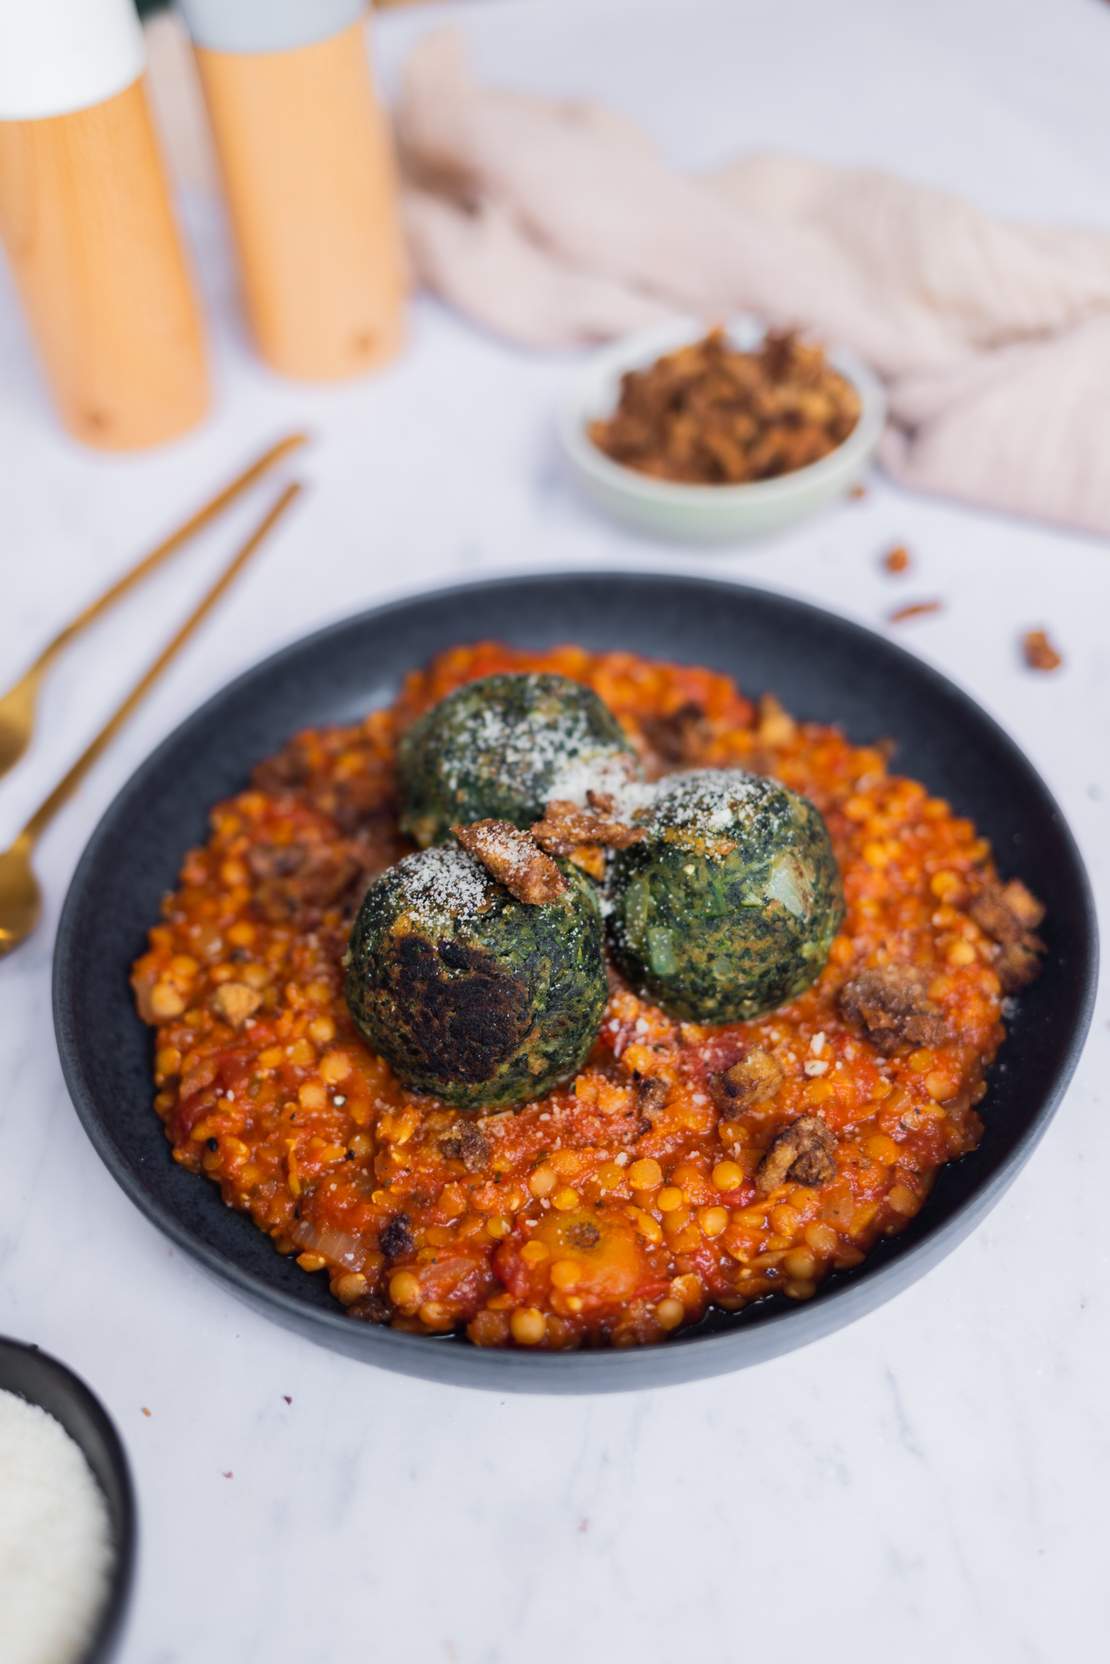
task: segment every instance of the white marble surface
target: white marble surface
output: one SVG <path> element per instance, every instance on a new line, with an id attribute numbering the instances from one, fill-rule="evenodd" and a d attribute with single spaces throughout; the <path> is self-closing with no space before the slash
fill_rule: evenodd
<path id="1" fill-rule="evenodd" d="M 1101 1008 L 1075 1086 L 1034 1160 L 980 1231 L 922 1283 L 853 1328 L 755 1372 L 658 1394 L 565 1401 L 445 1391 L 332 1356 L 256 1317 L 165 1244 L 103 1171 L 74 1118 L 55 1061 L 47 995 L 51 936 L 68 876 L 93 822 L 133 766 L 198 700 L 279 641 L 387 593 L 497 567 L 591 564 L 698 567 L 809 595 L 873 624 L 899 599 L 941 595 L 946 612 L 902 628 L 902 639 L 954 676 L 1006 722 L 1050 781 L 1078 833 L 1107 914 L 1110 792 L 1110 552 L 1091 541 L 905 496 L 883 485 L 774 546 L 711 558 L 646 547 L 594 520 L 570 495 L 553 463 L 548 414 L 573 365 L 505 352 L 423 304 L 406 360 L 378 381 L 340 391 L 305 391 L 275 382 L 244 351 L 220 229 L 199 209 L 193 217 L 214 323 L 222 403 L 204 433 L 159 456 L 113 462 L 78 453 L 51 427 L 6 290 L 0 293 L 0 486 L 4 523 L 1 675 L 258 442 L 296 423 L 314 428 L 310 496 L 114 748 L 40 850 L 49 911 L 40 937 L 0 969 L 0 1171 L 0 1328 L 55 1348 L 93 1381 L 123 1428 L 142 1499 L 142 1561 L 124 1664 L 500 1664 L 577 1657 L 802 1658 L 1041 1664 L 1100 1655 L 1109 1616 L 1105 1554 L 1110 1326 L 1106 1208 L 1108 1020 Z M 725 0 L 664 5 L 538 3 L 458 8 L 484 71 L 539 87 L 602 94 L 640 116 L 680 160 L 700 163 L 756 142 L 884 163 L 952 184 L 998 209 L 1106 224 L 1105 148 L 1110 12 L 1100 0 L 935 0 L 927 9 L 885 0 Z M 0 842 L 6 841 L 229 546 L 227 525 L 73 652 L 49 682 L 40 743 L 0 792 Z M 1017 632 L 1044 621 L 1068 656 L 1061 674 L 1036 679 L 1016 662 Z M 877 570 L 876 554 L 895 540 L 910 544 L 916 569 L 898 584 Z M 388 70 L 427 17 L 412 13 L 380 30 Z"/>

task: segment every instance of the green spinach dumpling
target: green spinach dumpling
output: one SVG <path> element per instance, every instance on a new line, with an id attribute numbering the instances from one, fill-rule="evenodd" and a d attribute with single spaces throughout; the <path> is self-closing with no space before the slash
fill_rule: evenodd
<path id="1" fill-rule="evenodd" d="M 647 826 L 647 838 L 616 854 L 612 870 L 611 939 L 617 961 L 633 983 L 674 1015 L 706 1024 L 751 1019 L 791 999 L 816 980 L 844 915 L 840 877 L 823 818 L 810 802 L 775 781 L 736 770 L 702 770 L 664 780 Z"/>
<path id="2" fill-rule="evenodd" d="M 490 818 L 525 827 L 540 819 L 551 796 L 576 796 L 574 780 L 586 781 L 591 767 L 620 759 L 634 767 L 634 754 L 615 718 L 592 689 L 564 677 L 549 673 L 496 674 L 462 686 L 418 719 L 401 738 L 398 755 L 402 829 L 423 847 L 444 838 L 452 825 Z"/>
<path id="3" fill-rule="evenodd" d="M 536 1098 L 576 1073 L 594 1042 L 607 995 L 602 922 L 595 886 L 572 866 L 560 868 L 567 883 L 560 898 L 539 906 L 520 902 L 461 847 L 449 843 L 405 858 L 370 885 L 353 929 L 347 959 L 346 996 L 361 1033 L 407 1085 L 468 1111 L 506 1108 Z"/>

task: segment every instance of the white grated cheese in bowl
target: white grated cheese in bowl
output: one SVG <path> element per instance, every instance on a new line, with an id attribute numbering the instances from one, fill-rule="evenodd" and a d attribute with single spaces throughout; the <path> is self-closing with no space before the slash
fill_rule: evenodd
<path id="1" fill-rule="evenodd" d="M 17 1394 L 0 1389 L 0 1659 L 5 1664 L 77 1664 L 88 1645 L 107 1596 L 114 1555 L 107 1503 L 82 1451 L 54 1417 Z"/>

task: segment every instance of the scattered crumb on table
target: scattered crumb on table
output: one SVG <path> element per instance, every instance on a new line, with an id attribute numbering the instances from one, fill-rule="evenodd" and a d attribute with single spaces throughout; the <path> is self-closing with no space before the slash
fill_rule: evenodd
<path id="1" fill-rule="evenodd" d="M 899 545 L 891 548 L 882 558 L 882 564 L 886 571 L 892 574 L 902 574 L 911 566 L 911 560 L 908 550 L 903 546 Z"/>
<path id="2" fill-rule="evenodd" d="M 1022 637 L 1022 649 L 1025 662 L 1029 668 L 1039 671 L 1051 671 L 1060 667 L 1063 662 L 1062 656 L 1050 640 L 1045 629 L 1029 629 Z"/>
<path id="3" fill-rule="evenodd" d="M 931 599 L 908 604 L 893 610 L 888 616 L 888 622 L 892 624 L 899 623 L 913 618 L 937 613 L 943 610 L 944 603 L 938 599 Z"/>

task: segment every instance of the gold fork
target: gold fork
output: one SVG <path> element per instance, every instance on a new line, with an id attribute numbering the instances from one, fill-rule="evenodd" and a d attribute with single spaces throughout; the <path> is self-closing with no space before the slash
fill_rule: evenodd
<path id="1" fill-rule="evenodd" d="M 88 746 L 24 826 L 9 850 L 0 854 L 0 959 L 13 951 L 29 937 L 40 921 L 42 893 L 31 864 L 32 852 L 40 835 L 182 647 L 186 644 L 300 492 L 303 486 L 295 481 L 286 487 L 199 603 Z"/>
<path id="2" fill-rule="evenodd" d="M 306 442 L 307 435 L 294 432 L 269 448 L 89 605 L 48 643 L 27 671 L 0 700 L 0 778 L 20 759 L 30 743 L 34 726 L 36 700 L 42 677 L 56 658 L 71 641 L 207 525 L 281 459 Z"/>

